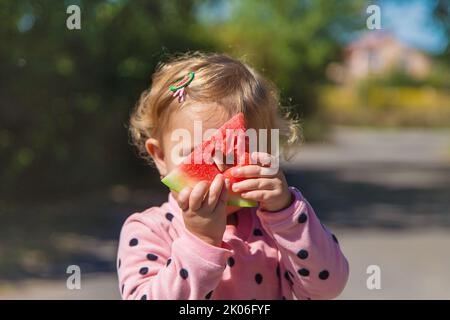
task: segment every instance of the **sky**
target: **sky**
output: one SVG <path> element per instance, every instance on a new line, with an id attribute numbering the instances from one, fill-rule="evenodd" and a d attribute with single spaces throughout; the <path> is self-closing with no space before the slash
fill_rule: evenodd
<path id="1" fill-rule="evenodd" d="M 438 54 L 443 52 L 447 46 L 448 42 L 448 38 L 443 27 L 433 16 L 433 10 L 437 4 L 437 0 L 380 0 L 376 1 L 366 0 L 367 6 L 371 4 L 379 4 L 381 11 L 381 19 L 382 29 L 390 32 L 407 45 L 413 47 L 420 49 L 432 54 Z M 199 6 L 199 10 L 200 18 L 206 21 L 226 20 L 230 14 L 231 8 L 228 1 L 219 1 L 215 2 L 207 2 Z"/>
<path id="2" fill-rule="evenodd" d="M 433 0 L 415 0 L 403 1 L 383 0 L 377 2 L 381 9 L 381 21 L 382 29 L 391 32 L 403 42 L 410 46 L 424 50 L 430 53 L 440 54 L 445 49 L 448 43 L 448 38 L 442 25 L 433 18 L 433 10 L 437 1 Z"/>
<path id="3" fill-rule="evenodd" d="M 447 46 L 449 41 L 444 28 L 433 16 L 433 10 L 437 4 L 437 0 L 381 0 L 375 1 L 366 0 L 368 4 L 378 4 L 381 9 L 381 21 L 382 29 L 393 33 L 396 37 L 409 46 L 424 50 L 432 54 L 438 54 L 443 52 Z M 214 21 L 218 19 L 228 19 L 231 9 L 230 2 L 226 1 L 218 1 L 211 5 L 211 2 L 204 2 L 205 5 L 198 6 L 200 17 L 204 19 L 208 17 Z M 36 19 L 32 13 L 27 13 L 22 16 L 17 24 L 19 31 L 25 32 L 32 28 Z M 65 0 L 66 3 L 80 3 L 82 0 Z M 109 0 L 107 2 L 116 3 L 125 0 Z"/>

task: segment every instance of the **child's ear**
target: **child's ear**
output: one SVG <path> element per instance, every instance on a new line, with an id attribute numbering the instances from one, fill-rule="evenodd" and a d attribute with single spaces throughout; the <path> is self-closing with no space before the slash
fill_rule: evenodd
<path id="1" fill-rule="evenodd" d="M 146 140 L 145 146 L 147 151 L 154 161 L 155 164 L 161 176 L 165 176 L 167 173 L 167 168 L 166 164 L 164 160 L 164 153 L 159 141 L 153 138 L 150 138 Z"/>

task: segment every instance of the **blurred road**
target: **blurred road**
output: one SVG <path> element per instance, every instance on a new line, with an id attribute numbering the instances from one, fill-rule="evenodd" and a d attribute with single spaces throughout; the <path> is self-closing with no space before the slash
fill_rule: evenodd
<path id="1" fill-rule="evenodd" d="M 429 230 L 425 232 L 390 232 L 374 230 L 368 231 L 363 230 L 359 231 L 339 229 L 335 229 L 350 264 L 351 270 L 350 278 L 346 288 L 339 299 L 450 299 L 450 256 L 447 251 L 450 246 L 450 236 L 448 230 Z M 33 280 L 22 282 L 14 287 L 4 287 L 0 292 L 0 299 L 119 299 L 116 275 L 108 272 L 103 274 L 90 274 L 82 277 L 81 290 L 66 290 L 66 280 Z M 366 288 L 367 270 L 368 265 L 378 265 L 381 269 L 381 290 L 370 290 Z"/>
<path id="2" fill-rule="evenodd" d="M 450 299 L 450 231 L 450 131 L 442 130 L 429 131 L 413 130 L 383 130 L 336 128 L 330 142 L 304 146 L 284 167 L 290 184 L 298 186 L 309 200 L 321 219 L 336 235 L 350 263 L 351 273 L 349 282 L 340 299 Z M 113 234 L 105 234 L 100 237 L 76 236 L 65 237 L 65 250 L 76 248 L 90 248 L 88 260 L 98 259 L 98 263 L 88 268 L 90 273 L 82 276 L 82 290 L 66 290 L 64 272 L 60 272 L 58 279 L 47 280 L 7 281 L 0 283 L 0 299 L 115 299 L 119 297 L 114 269 L 115 250 L 117 235 L 121 223 L 126 215 L 120 207 L 121 214 Z M 369 265 L 378 265 L 381 269 L 381 290 L 369 290 L 366 286 L 366 270 Z M 132 198 L 126 200 L 128 206 L 144 205 L 148 196 L 145 191 L 137 200 Z M 115 190 L 112 198 L 123 197 L 128 193 Z M 161 199 L 165 197 L 162 188 L 158 195 Z M 110 220 L 111 214 L 109 209 L 106 213 Z"/>

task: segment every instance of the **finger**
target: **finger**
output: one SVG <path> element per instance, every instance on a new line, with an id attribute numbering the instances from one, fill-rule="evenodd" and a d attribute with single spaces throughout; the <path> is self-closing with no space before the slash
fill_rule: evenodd
<path id="1" fill-rule="evenodd" d="M 226 208 L 228 200 L 228 196 L 229 180 L 227 179 L 226 178 L 222 188 L 219 199 L 215 208 L 214 212 L 220 214 L 226 214 Z"/>
<path id="2" fill-rule="evenodd" d="M 208 196 L 207 203 L 208 207 L 213 208 L 215 207 L 221 193 L 222 187 L 224 184 L 224 179 L 222 174 L 217 174 L 210 186 Z"/>
<path id="3" fill-rule="evenodd" d="M 251 158 L 254 162 L 251 163 L 261 163 L 261 165 L 266 166 L 271 165 L 271 163 L 274 163 L 275 157 L 270 154 L 263 152 L 254 152 L 251 154 Z"/>
<path id="4" fill-rule="evenodd" d="M 233 183 L 232 187 L 232 191 L 235 192 L 241 192 L 253 190 L 270 190 L 274 189 L 275 185 L 274 179 L 266 178 L 258 178 L 256 179 L 249 179 L 242 181 L 234 183 Z"/>
<path id="5" fill-rule="evenodd" d="M 240 195 L 242 198 L 259 202 L 267 201 L 271 191 L 263 190 L 252 190 L 254 191 L 250 191 L 242 193 Z"/>
<path id="6" fill-rule="evenodd" d="M 182 189 L 178 195 L 177 200 L 177 202 L 180 208 L 184 211 L 188 209 L 189 207 L 189 197 L 191 193 L 192 189 L 193 188 L 187 187 L 186 187 Z"/>
<path id="7" fill-rule="evenodd" d="M 263 167 L 256 165 L 247 165 L 249 166 L 244 166 L 232 169 L 231 174 L 235 177 L 249 178 L 268 177 L 272 177 L 276 175 L 278 171 L 278 168 L 267 167 Z"/>
<path id="8" fill-rule="evenodd" d="M 209 185 L 207 181 L 201 181 L 196 184 L 191 192 L 189 199 L 189 209 L 193 211 L 196 211 L 200 209 L 206 193 L 208 191 L 208 187 Z"/>

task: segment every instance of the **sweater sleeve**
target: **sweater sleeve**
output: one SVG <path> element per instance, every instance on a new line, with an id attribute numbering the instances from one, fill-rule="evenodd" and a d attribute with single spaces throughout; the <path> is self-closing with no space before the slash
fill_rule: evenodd
<path id="1" fill-rule="evenodd" d="M 213 246 L 206 243 L 190 233 L 187 230 L 173 241 L 168 227 L 154 219 L 143 219 L 141 214 L 137 213 L 129 217 L 122 228 L 119 245 L 117 262 L 120 291 L 123 299 L 152 299 L 156 300 L 163 299 L 209 299 L 213 295 L 213 291 L 219 283 L 226 265 L 226 260 L 231 254 L 230 250 Z M 156 212 L 149 215 L 160 214 Z"/>
<path id="2" fill-rule="evenodd" d="M 320 222 L 312 208 L 297 189 L 291 187 L 290 189 L 295 198 L 291 206 L 279 212 L 268 212 L 260 210 L 257 213 L 264 228 L 274 239 L 279 250 L 280 262 L 280 270 L 283 277 L 282 292 L 284 297 L 302 299 L 331 299 L 336 297 L 341 293 L 345 286 L 348 278 L 349 270 L 348 262 L 341 251 L 336 237 L 327 230 Z"/>

